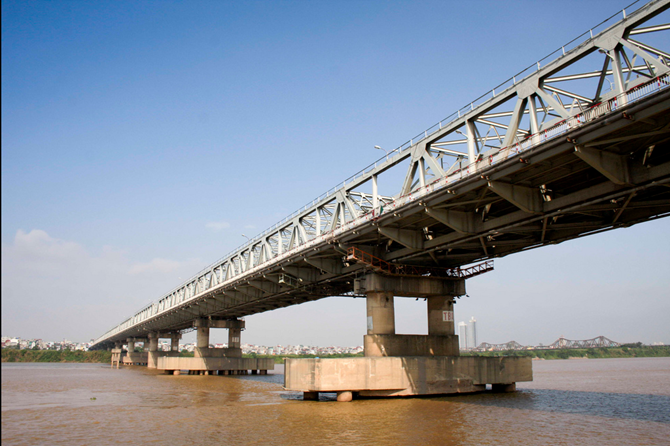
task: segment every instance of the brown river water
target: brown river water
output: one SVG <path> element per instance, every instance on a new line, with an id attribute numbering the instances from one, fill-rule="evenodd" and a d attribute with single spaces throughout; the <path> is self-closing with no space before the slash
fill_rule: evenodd
<path id="1" fill-rule="evenodd" d="M 141 367 L 114 369 L 102 364 L 46 364 L 26 363 L 2 364 L 2 445 L 115 445 L 119 444 L 198 445 L 462 445 L 670 445 L 670 358 L 636 358 L 632 359 L 594 359 L 533 361 L 535 382 L 519 383 L 519 392 L 507 394 L 487 393 L 441 397 L 359 400 L 349 403 L 333 402 L 335 395 L 325 394 L 319 402 L 302 401 L 302 394 L 282 390 L 281 365 L 272 376 L 169 376 Z"/>

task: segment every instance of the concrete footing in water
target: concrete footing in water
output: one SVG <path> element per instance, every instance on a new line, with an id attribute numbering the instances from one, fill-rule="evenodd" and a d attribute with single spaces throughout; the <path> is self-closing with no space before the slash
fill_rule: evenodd
<path id="1" fill-rule="evenodd" d="M 166 371 L 166 373 L 178 375 L 185 370 L 190 374 L 207 375 L 228 375 L 267 374 L 268 370 L 274 370 L 274 359 L 270 358 L 241 358 L 219 357 L 166 357 L 157 358 L 157 369 Z"/>
<path id="2" fill-rule="evenodd" d="M 514 391 L 516 382 L 532 381 L 532 366 L 530 358 L 512 357 L 434 357 L 407 356 L 403 357 L 371 357 L 306 359 L 286 359 L 284 387 L 288 390 L 304 392 L 304 400 L 317 400 L 319 392 L 337 392 L 337 401 L 351 401 L 354 396 L 369 397 L 385 397 L 452 394 L 485 391 L 487 383 L 492 385 L 492 390 L 505 392 Z"/>

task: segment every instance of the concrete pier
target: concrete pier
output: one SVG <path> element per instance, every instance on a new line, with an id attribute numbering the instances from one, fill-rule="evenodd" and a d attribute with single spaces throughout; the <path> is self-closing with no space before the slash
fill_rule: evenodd
<path id="1" fill-rule="evenodd" d="M 120 341 L 116 341 L 118 342 L 115 342 L 115 347 L 111 349 L 111 367 L 114 367 L 119 368 L 119 367 L 122 362 L 122 358 L 123 354 L 122 345 Z"/>
<path id="2" fill-rule="evenodd" d="M 274 370 L 274 359 L 242 358 L 241 343 L 241 333 L 245 326 L 245 321 L 234 319 L 223 319 L 201 318 L 195 321 L 195 326 L 197 331 L 196 346 L 193 357 L 179 357 L 177 352 L 172 352 L 168 355 L 160 355 L 156 360 L 156 368 L 170 374 L 180 375 L 182 371 L 188 371 L 188 374 L 206 375 L 210 374 L 223 375 L 242 375 L 251 372 L 257 374 L 267 374 L 268 370 Z M 229 330 L 229 340 L 227 348 L 211 348 L 209 341 L 211 328 L 224 328 Z M 173 347 L 178 343 L 173 336 Z"/>
<path id="3" fill-rule="evenodd" d="M 337 392 L 337 400 L 342 402 L 351 401 L 355 396 L 374 397 L 451 394 L 484 391 L 488 383 L 496 391 L 515 391 L 515 382 L 532 380 L 532 364 L 530 358 L 460 357 L 458 338 L 454 331 L 454 297 L 465 294 L 465 283 L 463 279 L 428 276 L 389 276 L 370 273 L 356 282 L 356 291 L 367 295 L 367 333 L 364 337 L 364 358 L 285 359 L 285 389 L 303 392 L 304 400 L 318 400 L 318 392 Z M 400 335 L 395 332 L 394 296 L 403 297 L 421 297 L 427 299 L 428 335 Z"/>
<path id="4" fill-rule="evenodd" d="M 125 355 L 122 354 L 121 363 L 125 365 L 148 365 L 148 352 L 135 352 L 135 344 L 138 342 L 143 342 L 146 346 L 148 339 L 143 338 L 127 338 L 127 351 Z"/>

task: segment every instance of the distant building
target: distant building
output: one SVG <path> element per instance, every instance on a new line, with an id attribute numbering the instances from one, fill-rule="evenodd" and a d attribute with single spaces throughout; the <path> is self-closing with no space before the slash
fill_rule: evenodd
<path id="1" fill-rule="evenodd" d="M 469 322 L 468 331 L 468 335 L 467 344 L 470 349 L 475 348 L 478 346 L 477 339 L 476 320 L 473 316 Z"/>
<path id="2" fill-rule="evenodd" d="M 460 350 L 468 350 L 467 329 L 467 325 L 465 322 L 461 321 L 458 325 L 459 346 Z"/>

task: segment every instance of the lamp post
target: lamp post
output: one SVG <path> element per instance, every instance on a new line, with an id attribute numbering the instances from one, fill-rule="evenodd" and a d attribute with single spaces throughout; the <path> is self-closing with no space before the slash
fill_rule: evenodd
<path id="1" fill-rule="evenodd" d="M 384 149 L 381 147 L 377 145 L 375 145 L 374 148 L 379 150 L 383 150 L 386 154 L 386 155 L 388 159 L 389 152 Z"/>

